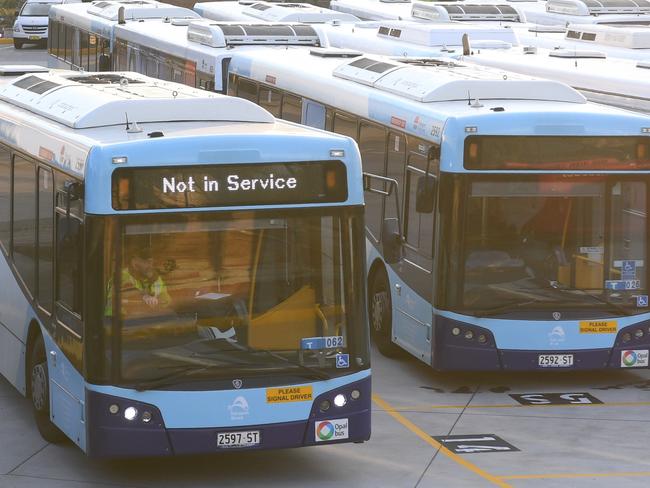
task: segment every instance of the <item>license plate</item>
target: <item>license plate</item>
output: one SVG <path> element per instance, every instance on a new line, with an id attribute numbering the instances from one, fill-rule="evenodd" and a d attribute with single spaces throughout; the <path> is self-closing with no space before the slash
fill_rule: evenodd
<path id="1" fill-rule="evenodd" d="M 240 431 L 236 432 L 223 432 L 217 433 L 217 447 L 225 448 L 236 447 L 245 447 L 256 446 L 260 444 L 260 431 Z"/>
<path id="2" fill-rule="evenodd" d="M 31 36 L 29 36 L 29 40 L 40 40 L 41 38 L 41 36 L 37 36 L 33 35 Z"/>
<path id="3" fill-rule="evenodd" d="M 573 366 L 573 354 L 540 354 L 538 357 L 538 367 L 569 367 Z"/>

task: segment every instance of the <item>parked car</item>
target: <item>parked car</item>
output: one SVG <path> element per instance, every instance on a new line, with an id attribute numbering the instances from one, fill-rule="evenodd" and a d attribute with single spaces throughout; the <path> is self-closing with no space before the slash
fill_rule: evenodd
<path id="1" fill-rule="evenodd" d="M 55 4 L 68 3 L 80 3 L 81 0 L 27 0 L 20 9 L 16 11 L 15 16 L 16 17 L 13 28 L 14 47 L 19 50 L 26 43 L 36 43 L 42 45 L 47 44 L 48 32 L 48 18 L 50 7 Z"/>

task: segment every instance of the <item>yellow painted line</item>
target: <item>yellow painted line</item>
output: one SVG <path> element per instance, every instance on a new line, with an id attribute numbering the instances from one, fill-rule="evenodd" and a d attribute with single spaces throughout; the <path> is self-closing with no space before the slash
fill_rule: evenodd
<path id="1" fill-rule="evenodd" d="M 501 476 L 500 479 L 509 480 L 540 479 L 552 479 L 585 478 L 625 477 L 640 477 L 645 476 L 650 477 L 650 472 L 614 472 L 610 473 L 567 473 L 549 474 L 527 475 L 521 475 Z"/>
<path id="2" fill-rule="evenodd" d="M 396 411 L 389 403 L 384 400 L 377 394 L 373 394 L 372 398 L 374 402 L 393 417 L 397 421 L 430 445 L 455 462 L 495 485 L 504 488 L 512 488 L 511 485 L 504 482 L 498 477 L 492 475 L 481 469 L 477 466 L 469 462 L 445 447 L 413 423 Z"/>
<path id="3" fill-rule="evenodd" d="M 573 404 L 553 405 L 549 404 L 539 405 L 501 404 L 487 405 L 471 405 L 467 406 L 463 405 L 418 405 L 412 406 L 392 407 L 397 411 L 414 411 L 448 409 L 494 409 L 517 408 L 538 408 L 561 407 L 627 407 L 650 406 L 650 402 L 606 402 L 601 404 L 592 403 L 588 404 Z"/>
<path id="4" fill-rule="evenodd" d="M 0 38 L 0 44 L 12 44 L 13 42 L 13 38 Z"/>

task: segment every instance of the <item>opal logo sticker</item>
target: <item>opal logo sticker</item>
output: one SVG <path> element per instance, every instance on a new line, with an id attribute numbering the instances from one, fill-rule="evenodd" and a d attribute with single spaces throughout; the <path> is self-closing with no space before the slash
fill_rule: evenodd
<path id="1" fill-rule="evenodd" d="M 649 350 L 626 350 L 621 352 L 621 367 L 625 368 L 636 367 L 647 367 L 649 364 Z"/>
<path id="2" fill-rule="evenodd" d="M 348 418 L 344 419 L 340 419 L 321 421 L 317 421 L 315 424 L 315 442 L 333 441 L 347 439 L 348 439 Z"/>
<path id="3" fill-rule="evenodd" d="M 232 403 L 227 407 L 230 413 L 231 420 L 242 420 L 249 415 L 249 406 L 247 400 L 243 396 L 239 396 L 234 399 Z"/>

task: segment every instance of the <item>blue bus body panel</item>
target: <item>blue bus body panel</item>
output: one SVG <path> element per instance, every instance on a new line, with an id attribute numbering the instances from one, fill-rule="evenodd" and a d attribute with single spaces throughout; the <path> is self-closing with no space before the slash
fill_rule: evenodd
<path id="1" fill-rule="evenodd" d="M 5 256 L 0 251 L 0 276 L 4 277 L 3 284 L 0 288 L 0 332 L 0 373 L 7 378 L 10 383 L 24 395 L 26 391 L 25 382 L 25 347 L 27 340 L 29 325 L 35 316 L 31 305 L 16 281 L 13 277 L 13 273 Z"/>
<path id="2" fill-rule="evenodd" d="M 104 386 L 87 384 L 86 388 L 91 391 L 126 399 L 131 399 L 156 406 L 161 412 L 166 428 L 174 429 L 220 427 L 230 427 L 299 421 L 307 419 L 312 408 L 312 401 L 301 401 L 281 403 L 267 403 L 266 388 L 216 391 L 172 391 L 154 390 L 139 392 L 134 390 L 110 386 Z M 370 369 L 361 372 L 329 380 L 292 386 L 290 387 L 313 386 L 313 399 L 326 392 L 370 377 Z M 238 404 L 237 398 L 244 398 L 248 407 L 248 414 L 237 413 L 235 408 L 228 408 Z"/>
<path id="3" fill-rule="evenodd" d="M 85 382 L 80 372 L 76 370 L 47 332 L 43 331 L 48 367 L 50 395 L 50 407 L 51 421 L 84 451 L 86 447 L 85 416 L 85 407 L 84 403 L 85 393 Z"/>

